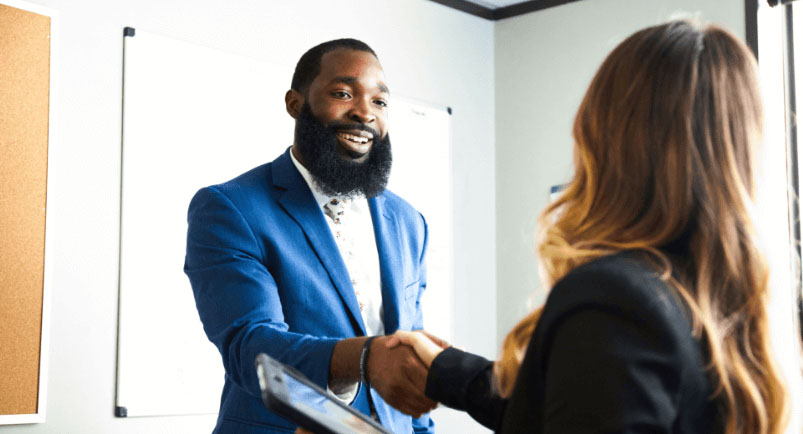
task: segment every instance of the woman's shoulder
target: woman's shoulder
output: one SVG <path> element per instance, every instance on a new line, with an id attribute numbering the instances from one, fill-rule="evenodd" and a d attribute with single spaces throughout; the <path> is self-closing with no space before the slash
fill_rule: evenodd
<path id="1" fill-rule="evenodd" d="M 546 402 L 562 402 L 567 410 L 567 419 L 555 419 L 552 423 L 572 423 L 572 419 L 582 415 L 586 420 L 603 421 L 616 425 L 610 432 L 626 431 L 623 426 L 644 426 L 645 420 L 671 431 L 671 426 L 701 426 L 699 420 L 710 420 L 710 384 L 705 371 L 704 350 L 692 332 L 691 318 L 679 293 L 644 256 L 636 252 L 625 252 L 601 258 L 575 268 L 553 287 L 531 339 L 520 375 L 521 381 L 534 386 Z"/>
<path id="2" fill-rule="evenodd" d="M 640 252 L 622 252 L 593 260 L 574 269 L 555 284 L 547 299 L 543 319 L 553 323 L 574 312 L 590 309 L 606 311 L 619 316 L 623 316 L 637 323 L 664 323 L 686 336 L 691 326 L 689 313 L 679 293 L 663 278 L 658 270 Z"/>

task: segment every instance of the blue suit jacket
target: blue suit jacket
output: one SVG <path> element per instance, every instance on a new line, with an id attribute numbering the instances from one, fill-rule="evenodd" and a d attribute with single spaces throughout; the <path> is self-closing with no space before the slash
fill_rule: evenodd
<path id="1" fill-rule="evenodd" d="M 295 425 L 266 409 L 262 403 L 254 363 L 257 354 L 262 352 L 297 369 L 322 388 L 327 386 L 330 361 L 335 342 L 345 338 L 365 335 L 365 329 L 347 270 L 324 216 L 303 178 L 292 163 L 288 150 L 272 162 L 256 168 L 226 183 L 201 189 L 189 206 L 187 248 L 184 270 L 191 282 L 198 311 L 207 336 L 220 350 L 226 374 L 219 415 L 215 433 L 278 433 L 293 432 Z M 423 328 L 419 300 L 426 286 L 424 259 L 427 241 L 427 228 L 423 216 L 392 192 L 387 192 L 368 201 L 373 222 L 380 262 L 385 331 L 390 334 L 399 329 L 409 330 Z M 370 390 L 380 421 L 394 433 L 433 432 L 433 425 L 428 415 L 415 420 L 390 408 L 374 390 Z M 362 385 L 352 405 L 365 413 L 369 412 L 366 387 Z"/>

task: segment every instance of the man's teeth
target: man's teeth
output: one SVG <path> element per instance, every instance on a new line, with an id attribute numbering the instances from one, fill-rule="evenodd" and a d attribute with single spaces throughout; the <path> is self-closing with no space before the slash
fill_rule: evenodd
<path id="1" fill-rule="evenodd" d="M 363 144 L 368 142 L 370 139 L 366 137 L 357 136 L 349 134 L 342 133 L 338 133 L 338 136 L 344 139 Z"/>

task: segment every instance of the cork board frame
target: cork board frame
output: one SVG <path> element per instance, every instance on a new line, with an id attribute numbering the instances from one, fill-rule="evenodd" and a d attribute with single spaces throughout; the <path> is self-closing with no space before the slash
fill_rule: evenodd
<path id="1" fill-rule="evenodd" d="M 57 16 L 54 10 L 20 0 L 0 0 L 0 57 L 7 61 L 0 63 L 0 235 L 4 239 L 0 252 L 0 344 L 0 355 L 0 425 L 44 422 L 47 385 L 47 356 L 49 345 L 49 323 L 53 244 L 49 221 L 53 219 L 48 210 L 48 186 L 53 182 L 48 172 L 56 124 L 54 103 L 56 99 L 55 76 L 57 58 Z"/>

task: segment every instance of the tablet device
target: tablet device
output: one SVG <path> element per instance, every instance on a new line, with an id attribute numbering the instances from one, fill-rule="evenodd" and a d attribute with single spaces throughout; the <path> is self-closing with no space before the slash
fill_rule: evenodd
<path id="1" fill-rule="evenodd" d="M 356 433 L 379 434 L 393 434 L 359 411 L 346 405 L 331 393 L 320 388 L 298 371 L 275 360 L 261 352 L 256 358 L 256 367 L 263 401 L 267 408 L 309 430 L 317 434 L 347 434 Z"/>

